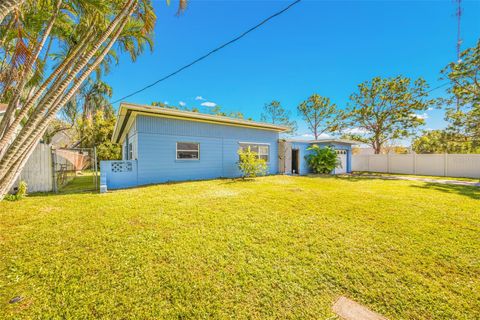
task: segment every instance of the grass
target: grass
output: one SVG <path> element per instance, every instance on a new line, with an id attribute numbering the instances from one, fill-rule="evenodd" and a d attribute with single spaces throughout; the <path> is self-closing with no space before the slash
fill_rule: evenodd
<path id="1" fill-rule="evenodd" d="M 114 319 L 193 318 L 299 318 L 325 319 L 333 316 L 331 306 L 338 296 L 345 295 L 392 319 L 480 319 L 480 188 L 432 184 L 415 181 L 389 181 L 361 178 L 271 176 L 251 181 L 218 180 L 159 185 L 101 194 L 92 193 L 48 195 L 27 198 L 19 202 L 0 202 L 0 318 L 107 318 Z M 8 303 L 16 296 L 24 298 L 19 303 Z"/>
<path id="2" fill-rule="evenodd" d="M 457 177 L 434 176 L 422 175 L 405 174 L 395 173 L 387 173 L 375 172 L 359 171 L 357 172 L 353 172 L 357 175 L 370 176 L 377 176 L 382 177 L 380 176 L 392 177 L 390 176 L 408 177 L 425 178 L 429 179 L 448 180 L 464 181 L 471 182 L 479 182 L 480 180 L 479 178 Z"/>
<path id="3" fill-rule="evenodd" d="M 67 183 L 66 185 L 61 187 L 59 191 L 60 193 L 64 193 L 66 194 L 84 192 L 91 191 L 95 191 L 96 186 L 95 185 L 95 179 L 94 177 L 95 173 L 91 171 L 84 171 L 80 174 L 74 176 L 72 180 Z M 99 173 L 96 181 L 98 181 L 97 186 L 99 186 Z"/>

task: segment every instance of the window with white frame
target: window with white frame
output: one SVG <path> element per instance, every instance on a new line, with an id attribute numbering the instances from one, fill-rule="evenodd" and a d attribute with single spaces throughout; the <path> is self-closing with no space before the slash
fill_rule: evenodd
<path id="1" fill-rule="evenodd" d="M 176 147 L 176 159 L 179 160 L 199 160 L 200 145 L 199 143 L 189 142 L 177 142 Z"/>
<path id="2" fill-rule="evenodd" d="M 128 156 L 127 160 L 133 160 L 133 143 L 129 143 L 128 146 Z"/>
<path id="3" fill-rule="evenodd" d="M 244 143 L 243 143 L 240 143 L 240 148 L 244 151 L 248 150 L 250 147 L 250 151 L 256 153 L 260 159 L 264 159 L 267 162 L 269 162 L 269 145 L 267 144 Z"/>

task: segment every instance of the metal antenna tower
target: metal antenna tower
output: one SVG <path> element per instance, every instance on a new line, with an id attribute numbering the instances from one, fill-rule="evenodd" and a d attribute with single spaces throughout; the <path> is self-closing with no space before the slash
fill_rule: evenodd
<path id="1" fill-rule="evenodd" d="M 457 23 L 457 41 L 456 45 L 457 57 L 457 61 L 460 61 L 461 46 L 462 42 L 461 35 L 461 23 L 462 9 L 461 4 L 462 0 L 455 0 L 457 5 L 456 11 Z"/>

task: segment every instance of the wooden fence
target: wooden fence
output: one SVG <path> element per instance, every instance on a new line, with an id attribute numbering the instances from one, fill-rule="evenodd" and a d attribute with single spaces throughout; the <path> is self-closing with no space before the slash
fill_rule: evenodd
<path id="1" fill-rule="evenodd" d="M 19 181 L 26 181 L 28 188 L 28 193 L 56 191 L 75 177 L 77 171 L 90 168 L 92 163 L 91 159 L 92 155 L 88 152 L 86 156 L 78 150 L 72 149 L 52 149 L 50 145 L 39 143 L 27 162 L 19 177 L 15 183 L 12 192 L 18 185 Z"/>
<path id="2" fill-rule="evenodd" d="M 461 177 L 480 178 L 480 154 L 389 154 L 385 155 L 353 155 L 352 160 L 352 171 L 358 171 L 410 174 L 440 176 Z"/>
<path id="3" fill-rule="evenodd" d="M 24 181 L 28 184 L 28 193 L 39 192 L 47 192 L 53 190 L 53 178 L 52 155 L 51 146 L 41 143 L 39 143 L 28 160 L 17 181 L 14 186 L 14 188 L 18 185 L 18 181 Z"/>

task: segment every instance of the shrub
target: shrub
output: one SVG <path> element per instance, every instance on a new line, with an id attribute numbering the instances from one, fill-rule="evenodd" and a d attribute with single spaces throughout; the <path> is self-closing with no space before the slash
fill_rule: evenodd
<path id="1" fill-rule="evenodd" d="M 12 201 L 16 201 L 21 199 L 25 197 L 27 193 L 27 187 L 28 187 L 25 181 L 20 181 L 19 185 L 15 194 L 9 194 L 5 196 L 5 200 Z"/>
<path id="2" fill-rule="evenodd" d="M 257 153 L 250 150 L 250 146 L 245 150 L 239 149 L 238 152 L 239 158 L 238 167 L 242 172 L 242 178 L 252 178 L 256 177 L 260 175 L 265 175 L 268 169 L 266 161 L 263 159 L 259 158 Z"/>
<path id="3" fill-rule="evenodd" d="M 313 145 L 306 149 L 313 152 L 305 157 L 309 166 L 313 171 L 315 173 L 327 174 L 333 171 L 336 167 L 341 166 L 341 162 L 340 162 L 334 149 L 328 146 L 321 149 L 318 145 Z"/>

